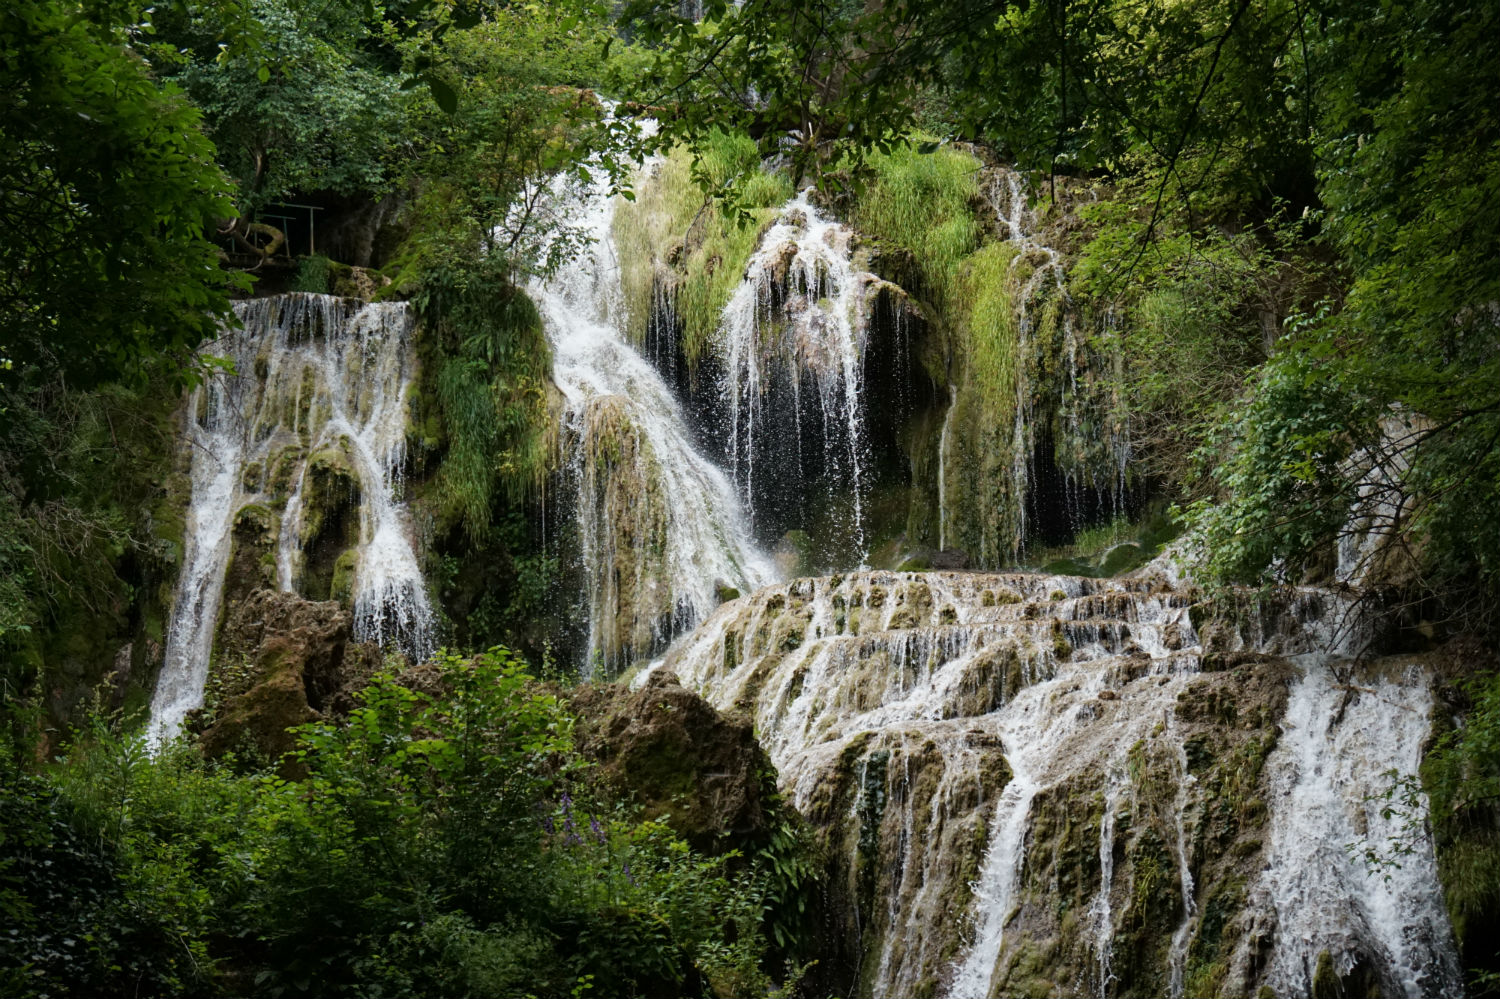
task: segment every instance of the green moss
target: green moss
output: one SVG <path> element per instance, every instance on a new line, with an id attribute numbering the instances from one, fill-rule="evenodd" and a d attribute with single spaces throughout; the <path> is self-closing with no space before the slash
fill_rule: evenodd
<path id="1" fill-rule="evenodd" d="M 330 599 L 346 603 L 352 602 L 359 563 L 359 549 L 351 548 L 341 553 L 334 562 L 332 580 L 330 586 Z"/>
<path id="2" fill-rule="evenodd" d="M 274 535 L 277 518 L 271 510 L 262 504 L 246 504 L 235 513 L 235 526 L 240 527 L 250 527 Z"/>
<path id="3" fill-rule="evenodd" d="M 1343 999 L 1343 991 L 1340 985 L 1339 977 L 1334 969 L 1331 952 L 1324 950 L 1318 954 L 1312 982 L 1312 999 Z"/>
<path id="4" fill-rule="evenodd" d="M 1245 879 L 1241 876 L 1232 876 L 1213 885 L 1208 896 L 1201 904 L 1201 912 L 1188 954 L 1185 970 L 1185 994 L 1195 996 L 1217 995 L 1228 972 L 1228 960 L 1237 940 L 1225 933 L 1243 908 L 1245 901 Z"/>
<path id="5" fill-rule="evenodd" d="M 794 196 L 786 175 L 761 169 L 753 140 L 718 132 L 701 144 L 698 164 L 686 149 L 675 149 L 636 193 L 636 201 L 620 203 L 614 218 L 614 233 L 619 253 L 629 336 L 641 343 L 658 304 L 667 303 L 680 326 L 681 346 L 690 365 L 694 366 L 738 284 L 763 231 L 774 220 L 776 209 Z M 701 177 L 713 190 L 736 188 L 739 202 L 749 211 L 749 219 L 727 216 L 696 180 Z"/>
<path id="6" fill-rule="evenodd" d="M 905 283 L 919 278 L 918 291 L 939 307 L 953 297 L 961 263 L 980 244 L 981 228 L 969 205 L 978 194 L 979 160 L 967 153 L 948 148 L 924 155 L 911 145 L 902 145 L 890 153 L 872 157 L 869 162 L 875 173 L 875 179 L 858 199 L 851 215 L 858 230 L 910 252 L 920 271 L 919 275 L 892 275 Z"/>
<path id="7" fill-rule="evenodd" d="M 1139 567 L 1149 560 L 1149 553 L 1139 545 L 1129 543 L 1116 546 L 1109 551 L 1101 566 L 1102 574 L 1106 576 L 1116 576 Z"/>
<path id="8" fill-rule="evenodd" d="M 1018 291 L 1014 247 L 1007 243 L 990 243 L 975 251 L 959 268 L 946 310 L 955 393 L 947 419 L 949 426 L 944 482 L 950 542 L 972 553 L 982 564 L 995 565 L 1014 558 L 1021 545 L 1022 504 L 1025 498 L 1016 488 L 1014 443 L 1021 368 L 1014 301 Z"/>

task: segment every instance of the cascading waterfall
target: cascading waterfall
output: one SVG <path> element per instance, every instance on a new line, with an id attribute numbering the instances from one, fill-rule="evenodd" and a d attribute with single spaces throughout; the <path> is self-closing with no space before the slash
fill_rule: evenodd
<path id="1" fill-rule="evenodd" d="M 1343 685 L 1330 680 L 1333 658 L 1363 644 L 1351 597 L 1303 588 L 1238 625 L 1218 623 L 1201 638 L 1190 613 L 1197 594 L 1158 579 L 1091 580 L 1040 575 L 865 572 L 776 585 L 725 605 L 662 662 L 721 709 L 748 710 L 789 797 L 825 838 L 831 888 L 859 921 L 846 930 L 848 975 L 833 986 L 853 996 L 938 995 L 966 999 L 1015 994 L 1251 994 L 1266 983 L 1279 995 L 1307 994 L 1319 953 L 1327 950 L 1337 974 L 1368 963 L 1393 994 L 1436 998 L 1457 988 L 1457 968 L 1429 852 L 1387 882 L 1364 875 L 1359 851 L 1398 832 L 1366 798 L 1381 791 L 1384 772 L 1414 773 L 1430 705 L 1423 673 Z M 1272 940 L 1272 960 L 1234 951 L 1251 938 Z M 1247 667 L 1204 669 L 1227 655 L 1246 657 Z"/>
<path id="2" fill-rule="evenodd" d="M 744 279 L 725 307 L 714 342 L 723 370 L 721 389 L 728 411 L 728 458 L 738 490 L 753 519 L 757 495 L 767 478 L 797 486 L 814 477 L 823 478 L 831 501 L 847 496 L 852 503 L 853 559 L 865 557 L 865 504 L 871 479 L 864 414 L 863 373 L 871 290 L 885 282 L 853 265 L 852 230 L 823 216 L 803 192 L 781 210 L 746 267 Z M 811 410 L 816 440 L 804 440 L 803 422 Z M 809 463 L 821 470 L 820 477 L 806 474 Z M 795 477 L 783 466 L 795 466 Z"/>
<path id="3" fill-rule="evenodd" d="M 1110 310 L 1092 319 L 1086 306 L 1068 295 L 1063 255 L 1044 241 L 1039 215 L 1029 207 L 1024 180 L 1015 170 L 991 169 L 983 188 L 1009 253 L 1006 277 L 997 280 L 1010 317 L 1001 327 L 974 331 L 974 337 L 998 338 L 1000 358 L 983 351 L 967 357 L 957 391 L 952 391 L 939 452 L 939 513 L 942 548 L 953 542 L 972 548 L 980 562 L 1000 565 L 1023 557 L 1028 549 L 1066 544 L 1083 529 L 1124 515 L 1130 493 L 1130 444 L 1128 416 L 1118 391 L 1123 379 L 1115 316 Z M 1006 401 L 992 399 L 981 413 L 963 395 L 978 392 L 998 371 L 1015 384 Z M 995 455 L 984 475 L 1003 480 L 997 506 L 975 497 L 979 484 L 969 481 L 982 455 Z M 953 442 L 954 414 L 966 409 Z"/>
<path id="4" fill-rule="evenodd" d="M 1417 998 L 1461 994 L 1461 978 L 1429 836 L 1412 836 L 1403 824 L 1425 825 L 1425 796 L 1406 807 L 1387 808 L 1388 770 L 1410 780 L 1418 772 L 1433 703 L 1425 678 L 1414 670 L 1371 681 L 1342 677 L 1320 656 L 1304 657 L 1304 674 L 1293 684 L 1273 771 L 1273 814 L 1267 864 L 1257 891 L 1274 906 L 1278 942 L 1266 980 L 1277 996 L 1301 993 L 1325 950 L 1337 975 L 1347 976 L 1362 962 L 1382 985 L 1381 994 Z M 1340 906 L 1318 905 L 1321 899 L 1340 899 Z M 1409 847 L 1396 856 L 1389 852 L 1395 843 Z"/>
<path id="5" fill-rule="evenodd" d="M 567 465 L 578 488 L 578 525 L 591 602 L 588 664 L 616 670 L 657 650 L 676 634 L 695 625 L 718 605 L 720 589 L 749 590 L 777 578 L 773 563 L 755 546 L 730 479 L 695 449 L 677 402 L 655 368 L 624 341 L 622 294 L 612 232 L 614 202 L 602 187 L 570 194 L 559 187 L 559 200 L 593 242 L 585 251 L 547 280 L 533 282 L 529 290 L 541 310 L 553 356 L 553 378 L 566 399 L 563 418 Z"/>
<path id="6" fill-rule="evenodd" d="M 1004 171 L 992 181 L 989 196 L 998 218 L 1018 252 L 1012 263 L 1031 262 L 1034 270 L 1017 297 L 1017 357 L 1026 358 L 1034 349 L 1036 303 L 1044 287 L 1066 301 L 1065 275 L 1059 252 L 1034 239 L 1035 217 L 1028 209 L 1028 201 L 1019 172 Z M 1022 499 L 1017 508 L 1017 550 L 1024 545 L 1027 534 L 1027 497 L 1035 478 L 1033 466 L 1035 451 L 1034 387 L 1026 377 L 1017 378 L 1017 393 L 1012 441 L 1013 466 L 1012 471 L 1015 494 Z M 1072 321 L 1064 306 L 1064 322 L 1070 325 Z"/>
<path id="7" fill-rule="evenodd" d="M 353 573 L 350 590 L 356 639 L 397 645 L 414 658 L 422 658 L 432 650 L 432 615 L 400 495 L 406 431 L 405 397 L 414 373 L 408 309 L 401 303 L 366 304 L 325 295 L 291 294 L 236 303 L 241 329 L 227 332 L 211 349 L 233 360 L 233 371 L 210 376 L 194 390 L 187 407 L 186 443 L 190 450 L 191 494 L 186 518 L 182 569 L 168 629 L 163 665 L 151 706 L 150 735 L 154 742 L 175 735 L 187 713 L 201 705 L 238 517 L 259 511 L 277 525 L 275 583 L 286 592 L 300 588 L 305 551 L 326 518 L 308 516 L 309 480 L 318 480 L 318 491 L 341 490 L 358 504 L 358 526 L 352 537 L 336 538 Z"/>
<path id="8" fill-rule="evenodd" d="M 1177 797 L 1174 803 L 1173 813 L 1176 836 L 1177 874 L 1183 905 L 1182 919 L 1172 937 L 1169 961 L 1170 976 L 1169 993 L 1172 997 L 1180 997 L 1184 995 L 1187 952 L 1198 910 L 1190 846 L 1190 811 L 1193 801 L 1192 792 L 1196 779 L 1184 744 L 1176 731 L 1169 731 L 1168 735 L 1177 748 Z M 1168 713 L 1166 722 L 1169 730 L 1173 730 L 1179 725 L 1175 713 Z"/>

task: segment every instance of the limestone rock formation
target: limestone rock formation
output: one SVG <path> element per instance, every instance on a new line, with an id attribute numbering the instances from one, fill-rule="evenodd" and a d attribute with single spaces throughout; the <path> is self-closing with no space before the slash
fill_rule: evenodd
<path id="1" fill-rule="evenodd" d="M 1358 664 L 1341 656 L 1366 645 L 1356 604 L 1336 592 L 1300 589 L 1247 605 L 1237 617 L 1209 622 L 1194 590 L 1149 579 L 1101 580 L 1033 574 L 863 572 L 780 584 L 725 604 L 663 663 L 713 704 L 753 716 L 787 795 L 817 831 L 830 903 L 817 987 L 834 995 L 981 998 L 993 996 L 1173 996 L 1307 994 L 1325 952 L 1323 982 L 1364 983 L 1413 999 L 1451 994 L 1460 974 L 1429 843 L 1420 841 L 1380 878 L 1367 869 L 1400 835 L 1401 818 L 1379 804 L 1393 773 L 1414 774 L 1430 729 L 1431 671 L 1408 656 Z"/>
<path id="2" fill-rule="evenodd" d="M 647 817 L 665 817 L 671 826 L 697 848 L 715 851 L 731 846 L 744 852 L 761 844 L 769 833 L 776 774 L 745 718 L 722 714 L 667 671 L 656 671 L 637 691 L 620 684 L 578 686 L 569 692 L 569 707 L 577 717 L 576 740 L 584 755 L 598 762 L 603 782 L 641 803 Z"/>
<path id="3" fill-rule="evenodd" d="M 249 750 L 271 761 L 292 748 L 295 741 L 286 729 L 329 715 L 346 712 L 353 704 L 351 693 L 379 666 L 380 654 L 374 646 L 352 642 L 350 613 L 340 602 L 312 602 L 295 594 L 260 588 L 232 606 L 221 635 L 218 675 L 210 679 L 218 688 L 210 722 L 200 737 L 203 750 L 209 757 Z"/>

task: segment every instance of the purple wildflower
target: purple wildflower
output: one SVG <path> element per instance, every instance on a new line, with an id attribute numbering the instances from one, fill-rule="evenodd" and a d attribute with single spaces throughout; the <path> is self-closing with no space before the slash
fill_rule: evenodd
<path id="1" fill-rule="evenodd" d="M 591 830 L 600 844 L 606 843 L 606 837 L 603 828 L 596 816 L 590 816 L 590 826 Z"/>

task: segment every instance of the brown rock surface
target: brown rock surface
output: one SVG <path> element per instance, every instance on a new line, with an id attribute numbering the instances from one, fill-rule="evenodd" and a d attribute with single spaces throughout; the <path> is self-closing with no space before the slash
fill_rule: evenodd
<path id="1" fill-rule="evenodd" d="M 343 713 L 353 705 L 351 694 L 380 664 L 379 650 L 352 642 L 349 612 L 338 602 L 313 602 L 294 594 L 261 589 L 234 605 L 221 633 L 219 652 L 222 692 L 212 724 L 201 735 L 201 745 L 209 757 L 248 748 L 273 760 L 292 748 L 295 741 L 286 729 L 332 714 Z"/>
<path id="2" fill-rule="evenodd" d="M 712 851 L 730 846 L 745 851 L 758 845 L 769 834 L 770 797 L 775 794 L 775 772 L 746 719 L 722 715 L 700 697 L 682 686 L 674 673 L 658 669 L 637 691 L 620 684 L 582 685 L 568 692 L 569 708 L 577 717 L 576 740 L 582 753 L 599 764 L 601 779 L 614 790 L 632 797 L 644 807 L 647 817 L 662 817 L 697 848 Z"/>

